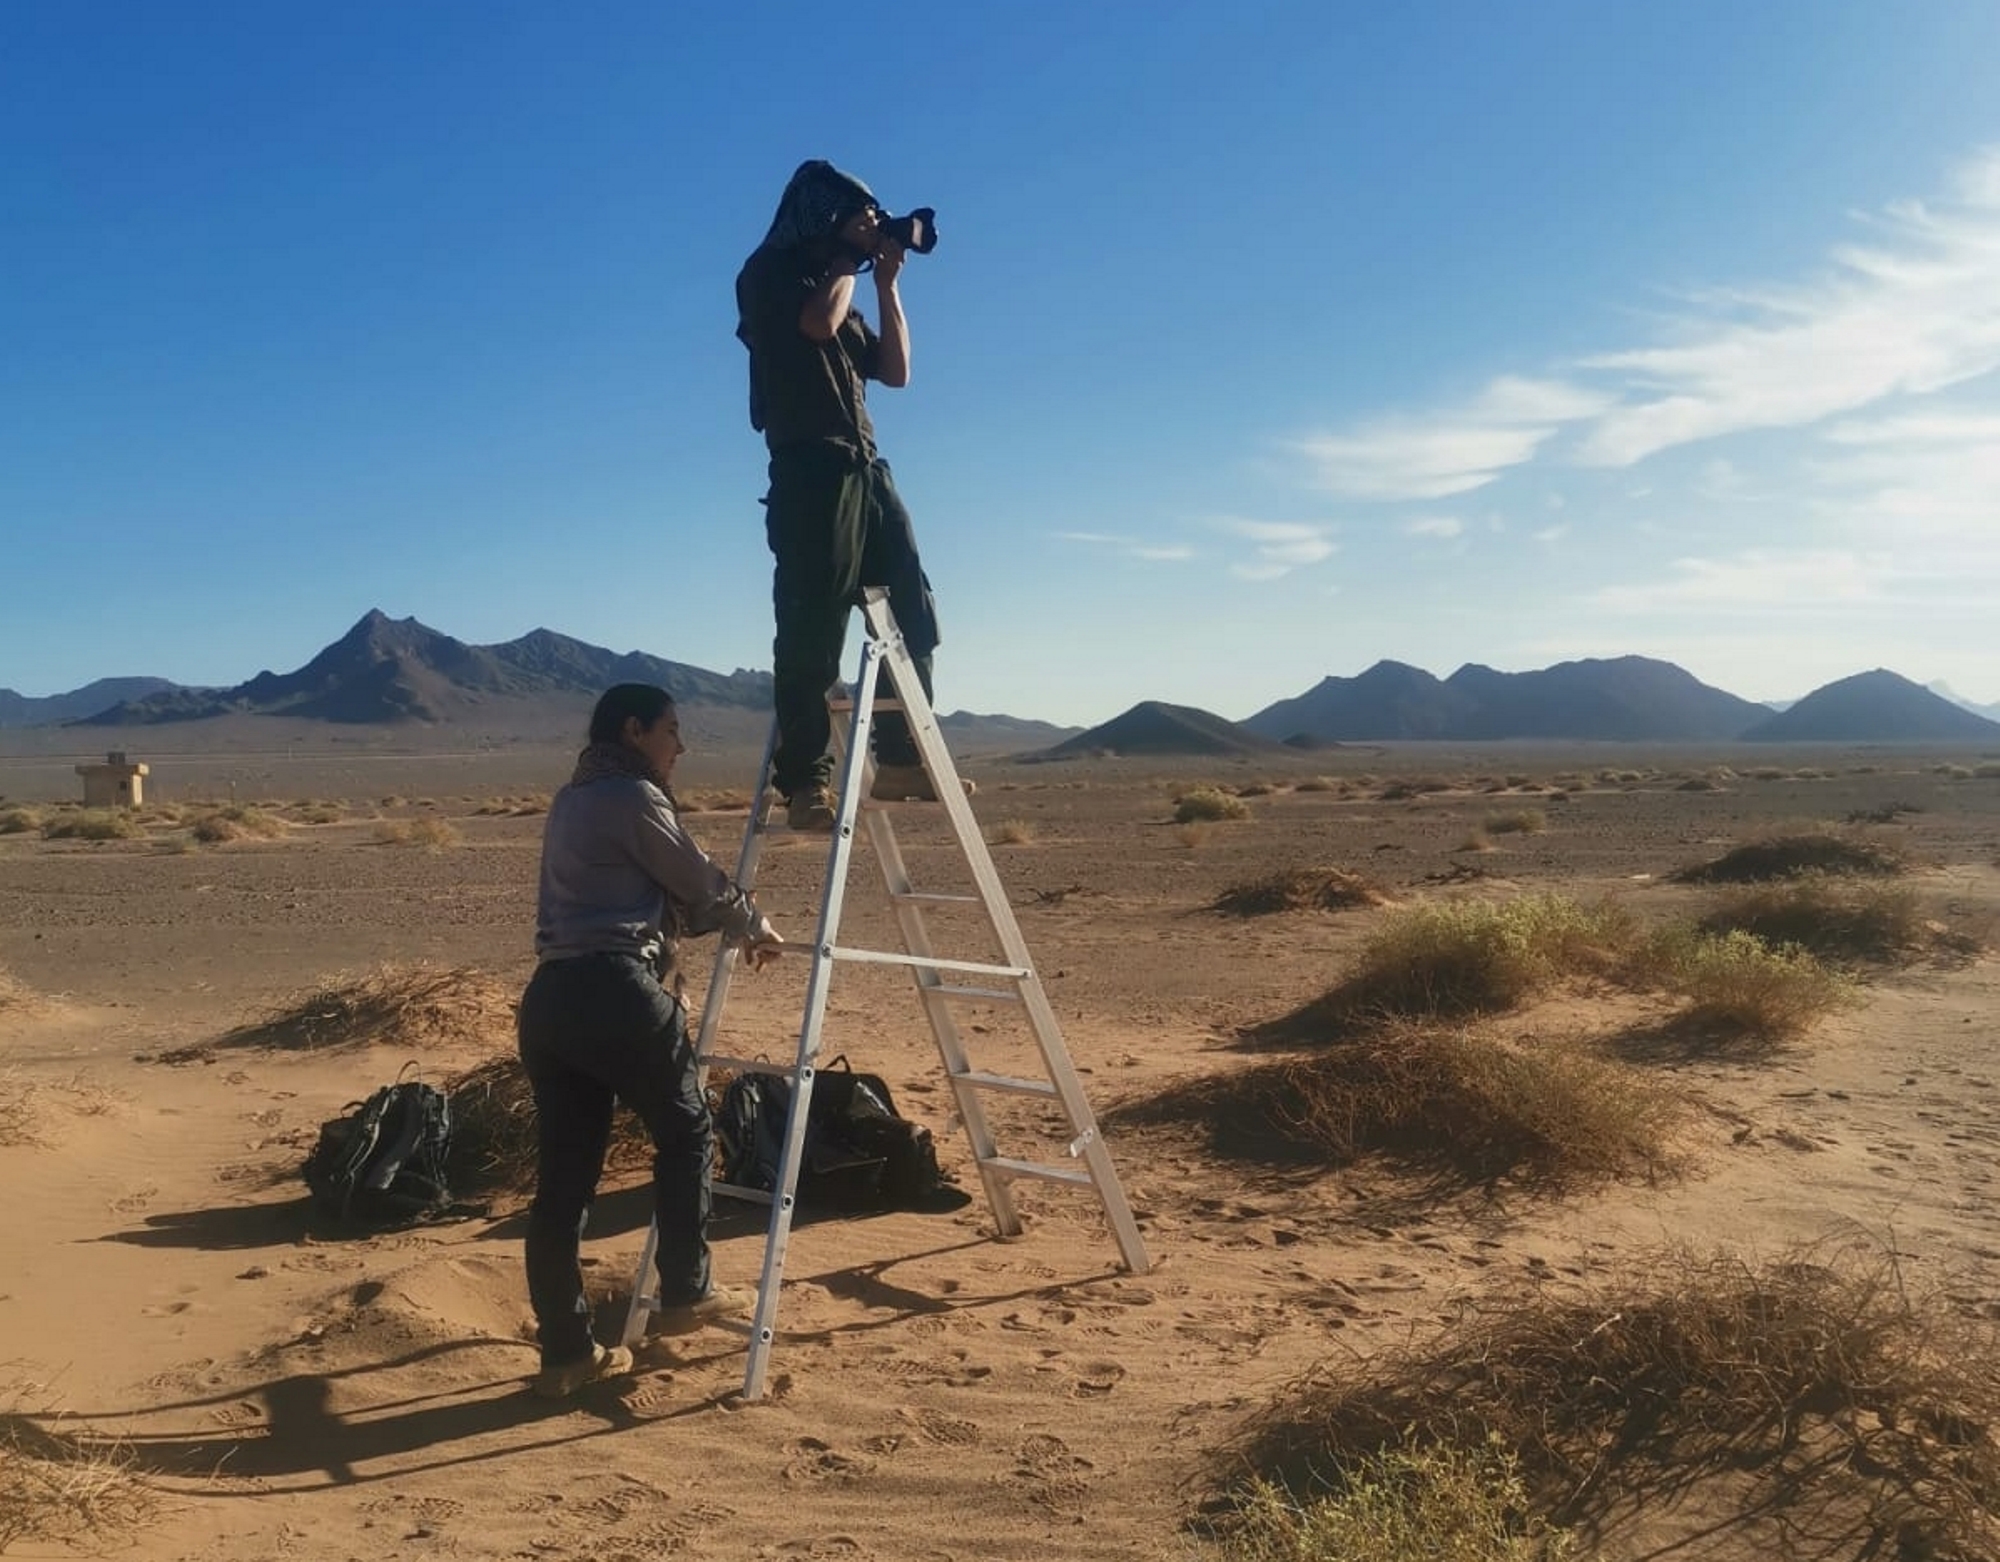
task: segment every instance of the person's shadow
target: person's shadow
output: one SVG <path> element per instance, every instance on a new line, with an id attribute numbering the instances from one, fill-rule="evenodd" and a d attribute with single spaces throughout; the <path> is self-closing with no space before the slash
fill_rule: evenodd
<path id="1" fill-rule="evenodd" d="M 599 1384 L 567 1400 L 543 1400 L 529 1393 L 524 1377 L 490 1378 L 431 1394 L 337 1411 L 332 1403 L 340 1380 L 407 1367 L 496 1343 L 475 1339 L 432 1346 L 400 1358 L 329 1372 L 286 1375 L 259 1387 L 153 1406 L 136 1413 L 129 1408 L 89 1411 L 66 1407 L 61 1436 L 79 1448 L 100 1442 L 148 1474 L 200 1483 L 186 1488 L 189 1495 L 232 1495 L 232 1481 L 256 1481 L 263 1490 L 300 1490 L 351 1484 L 499 1458 L 612 1433 L 645 1422 L 673 1419 L 712 1408 L 713 1397 L 640 1416 L 620 1399 L 618 1383 Z M 164 1418 L 213 1418 L 226 1407 L 247 1405 L 262 1411 L 259 1424 L 234 1431 L 174 1427 L 148 1431 L 146 1424 Z M 492 1434 L 546 1420 L 558 1423 L 549 1435 L 492 1446 Z M 100 1419 L 120 1424 L 115 1435 L 68 1430 Z M 581 1427 L 569 1417 L 579 1409 L 594 1419 Z"/>

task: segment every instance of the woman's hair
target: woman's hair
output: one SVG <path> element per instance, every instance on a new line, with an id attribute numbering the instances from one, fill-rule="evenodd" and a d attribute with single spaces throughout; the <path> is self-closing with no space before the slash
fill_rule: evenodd
<path id="1" fill-rule="evenodd" d="M 663 688 L 645 683 L 624 683 L 609 688 L 600 697 L 592 713 L 588 736 L 591 743 L 614 743 L 622 741 L 627 718 L 637 718 L 642 730 L 649 730 L 674 704 L 672 696 Z"/>

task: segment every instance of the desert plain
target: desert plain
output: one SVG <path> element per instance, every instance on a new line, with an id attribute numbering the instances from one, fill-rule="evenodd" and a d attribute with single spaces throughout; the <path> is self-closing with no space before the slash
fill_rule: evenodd
<path id="1" fill-rule="evenodd" d="M 1200 1557 L 1215 1553 L 1271 1406 L 1438 1348 L 1512 1309 L 1578 1301 L 1596 1333 L 1623 1327 L 1628 1289 L 1723 1260 L 1757 1273 L 1859 1265 L 1932 1310 L 1950 1350 L 1980 1352 L 2000 1311 L 2000 1216 L 1991 1197 L 2000 1132 L 2000 769 L 1993 754 L 1872 748 L 1357 747 L 1252 759 L 1169 756 L 1045 763 L 963 754 L 978 816 L 1139 1220 L 1151 1264 L 1127 1273 L 1096 1201 L 1064 1187 L 1022 1184 L 1023 1236 L 997 1241 L 988 1207 L 800 1219 L 790 1245 L 767 1396 L 742 1402 L 744 1340 L 722 1329 L 647 1343 L 636 1376 L 552 1405 L 525 1392 L 535 1357 L 521 1265 L 521 1192 L 483 1192 L 484 1213 L 384 1234 L 334 1230 L 311 1210 L 297 1172 L 321 1122 L 411 1064 L 438 1083 L 510 1053 L 510 1000 L 528 976 L 540 810 L 570 764 L 564 740 L 358 753 L 305 731 L 265 747 L 150 755 L 152 806 L 124 839 L 53 835 L 86 754 L 15 748 L 1 759 L 0 979 L 0 1080 L 5 1080 L 0 1321 L 8 1459 L 109 1467 L 102 1527 L 27 1524 L 18 1480 L 0 1498 L 0 1547 L 10 1556 L 118 1555 L 225 1562 L 332 1558 L 846 1558 L 873 1562 Z M 1561 1046 L 1680 1104 L 1656 1145 L 1584 1174 L 1543 1176 L 1530 1161 L 1471 1175 L 1445 1144 L 1316 1156 L 1228 1104 L 1230 1081 L 1322 1048 L 1309 1017 L 1395 919 L 1424 906 L 1556 896 L 1655 926 L 1700 916 L 1716 890 L 1674 876 L 1750 842 L 1809 832 L 1893 851 L 1930 942 L 1847 969 L 1850 999 L 1779 1037 L 1709 1036 L 1676 1024 L 1670 993 L 1574 975 L 1458 1025 L 1513 1053 Z M 1561 1512 L 1576 1557 L 1946 1556 L 1920 1523 L 1878 1517 L 1885 1476 L 1848 1453 L 1788 1485 L 1763 1479 L 1749 1433 L 1674 1474 L 1675 1446 L 1626 1487 L 1615 1469 Z M 976 1195 L 923 1012 L 898 972 L 843 969 L 833 986 L 825 1051 L 884 1074 Z M 356 982 L 452 972 L 483 999 L 445 1031 L 359 1026 L 313 1042 L 285 1019 Z M 624 1160 L 606 1180 L 585 1243 L 601 1338 L 617 1331 L 647 1221 L 643 1171 Z M 726 864 L 737 857 L 755 753 L 722 731 L 676 775 L 692 831 Z M 800 1018 L 802 961 L 733 983 L 723 1026 L 726 1051 L 789 1056 Z M 819 906 L 825 839 L 772 836 L 758 897 L 786 934 L 807 938 Z M 1241 893 L 1293 869 L 1351 874 L 1374 892 L 1356 905 L 1262 909 Z M 919 884 L 954 889 L 958 856 L 935 811 L 903 810 L 896 822 Z M 754 1282 L 764 1246 L 763 1210 L 723 1201 L 713 1231 L 722 1279 Z M 894 928 L 865 848 L 857 852 L 842 941 L 894 948 Z M 1242 818 L 1177 820 L 1177 800 L 1204 786 L 1241 801 Z M 231 805 L 269 832 L 199 841 L 192 821 Z M 1003 1148 L 1050 1134 L 1026 1107 L 1001 1117 Z M 1019 1045 L 999 1013 L 966 1018 L 999 1054 Z M 1217 1103 L 1217 1122 L 1154 1109 L 1174 1092 Z M 1943 1441 L 1987 1449 L 1993 1427 L 1958 1425 Z M 698 1003 L 710 950 L 688 956 Z"/>

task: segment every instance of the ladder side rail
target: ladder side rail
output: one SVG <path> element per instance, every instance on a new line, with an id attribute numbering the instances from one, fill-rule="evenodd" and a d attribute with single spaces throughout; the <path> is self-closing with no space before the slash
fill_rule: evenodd
<path id="1" fill-rule="evenodd" d="M 766 832 L 765 825 L 770 807 L 769 784 L 779 733 L 775 717 L 764 747 L 751 807 L 739 853 L 733 881 L 747 893 L 754 890 Z M 705 1087 L 707 1060 L 712 1053 L 737 963 L 737 950 L 725 939 L 719 944 L 706 991 L 695 1046 L 696 1059 Z"/>
<path id="2" fill-rule="evenodd" d="M 863 658 L 850 739 L 842 763 L 839 806 L 825 871 L 821 911 L 817 924 L 778 1186 L 774 1191 L 746 1365 L 742 1397 L 754 1401 L 762 1396 L 769 1355 L 775 1340 L 775 1326 L 818 1055 L 835 962 L 831 954 L 842 911 L 862 779 L 867 769 L 870 704 L 879 673 L 879 653 L 871 640 Z"/>
<path id="3" fill-rule="evenodd" d="M 890 674 L 903 703 L 909 728 L 957 834 L 1006 960 L 1030 971 L 1020 985 L 1040 1051 L 1061 1096 L 1076 1136 L 1073 1152 L 1081 1154 L 1093 1172 L 1099 1197 L 1113 1226 L 1122 1255 L 1132 1272 L 1143 1272 L 1150 1266 L 1145 1247 L 1093 1113 L 1062 1038 L 1061 1027 L 1046 995 L 978 823 L 958 779 L 942 734 L 882 593 L 870 591 L 864 604 L 871 629 L 885 644 Z"/>
<path id="4" fill-rule="evenodd" d="M 943 985 L 938 973 L 913 966 L 910 971 L 954 1096 L 955 1111 L 965 1134 L 1001 1237 L 1020 1236 L 1022 1227 L 1009 1179 L 991 1169 L 999 1149 L 978 1090 L 965 1080 L 972 1071 L 971 1059 L 948 1005 L 924 990 Z M 928 957 L 934 955 L 929 930 L 919 904 L 898 897 L 911 891 L 911 880 L 888 814 L 874 809 L 863 815 L 907 949 L 913 956 Z"/>
<path id="5" fill-rule="evenodd" d="M 719 943 L 706 990 L 694 1043 L 698 1088 L 705 1089 L 708 1067 L 736 965 L 737 950 L 725 939 Z M 778 740 L 778 727 L 774 718 L 764 746 L 753 801 L 738 856 L 734 881 L 747 892 L 753 889 L 762 851 L 768 784 Z M 621 1339 L 628 1346 L 637 1342 L 658 1299 L 654 1262 L 658 1245 L 657 1221 L 649 1221 Z"/>

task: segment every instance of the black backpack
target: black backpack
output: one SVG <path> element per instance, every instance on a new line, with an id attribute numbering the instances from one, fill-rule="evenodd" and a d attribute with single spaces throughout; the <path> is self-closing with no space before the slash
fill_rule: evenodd
<path id="1" fill-rule="evenodd" d="M 450 1106 L 444 1094 L 418 1080 L 401 1080 L 380 1089 L 343 1116 L 322 1125 L 316 1146 L 302 1170 L 316 1207 L 340 1221 L 382 1226 L 406 1224 L 443 1214 L 454 1208 L 446 1173 L 451 1141 Z"/>
<path id="2" fill-rule="evenodd" d="M 966 1202 L 941 1171 L 931 1131 L 898 1115 L 886 1082 L 878 1075 L 852 1071 L 843 1055 L 815 1075 L 796 1193 L 799 1204 L 842 1210 L 930 1209 Z M 768 1193 L 777 1189 L 793 1083 L 785 1076 L 744 1072 L 729 1080 L 716 1111 L 716 1133 L 722 1149 L 721 1177 L 723 1182 Z"/>

